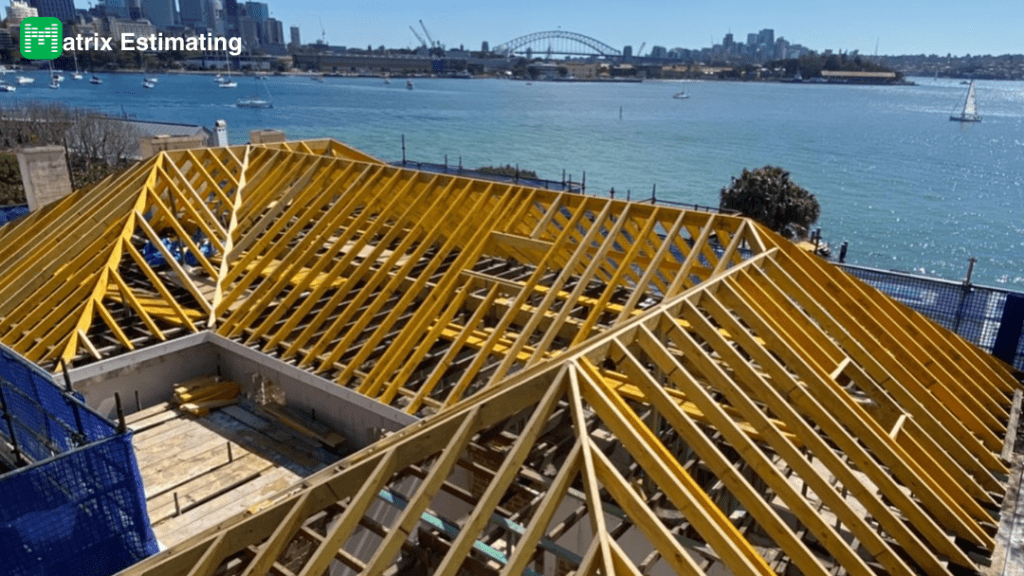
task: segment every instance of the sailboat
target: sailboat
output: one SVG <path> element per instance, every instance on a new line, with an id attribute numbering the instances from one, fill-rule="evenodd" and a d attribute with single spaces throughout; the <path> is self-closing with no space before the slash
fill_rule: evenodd
<path id="1" fill-rule="evenodd" d="M 7 70 L 4 66 L 0 65 L 0 92 L 12 92 L 16 91 L 16 86 L 6 83 L 6 76 Z"/>
<path id="2" fill-rule="evenodd" d="M 52 61 L 53 60 L 49 61 L 50 75 L 50 81 L 49 88 L 54 89 L 60 89 L 60 83 L 63 79 L 64 76 L 53 70 Z"/>
<path id="3" fill-rule="evenodd" d="M 72 80 L 78 80 L 83 79 L 83 75 L 80 71 L 79 66 L 77 60 L 77 51 L 73 51 L 74 60 L 75 66 L 75 71 L 72 75 Z"/>
<path id="4" fill-rule="evenodd" d="M 980 122 L 981 118 L 977 111 L 977 106 L 975 92 L 975 81 L 971 80 L 968 86 L 968 91 L 961 112 L 950 116 L 950 121 L 969 122 Z"/>
<path id="5" fill-rule="evenodd" d="M 227 55 L 225 52 L 226 62 L 226 77 L 219 77 L 217 81 L 220 88 L 236 88 L 238 83 L 231 79 L 230 66 L 230 61 L 227 57 Z"/>
<path id="6" fill-rule="evenodd" d="M 236 106 L 243 108 L 253 108 L 266 109 L 273 108 L 273 104 L 270 98 L 269 89 L 266 84 L 264 79 L 264 87 L 267 92 L 267 98 L 265 99 L 261 98 L 257 93 L 247 98 L 241 98 L 236 101 Z M 260 79 L 256 77 L 253 82 L 259 83 Z"/>

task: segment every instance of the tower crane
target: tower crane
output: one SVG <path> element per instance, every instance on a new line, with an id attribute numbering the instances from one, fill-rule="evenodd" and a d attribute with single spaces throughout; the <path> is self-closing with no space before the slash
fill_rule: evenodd
<path id="1" fill-rule="evenodd" d="M 646 44 L 645 40 L 644 42 L 641 43 L 641 44 L 635 55 L 638 58 L 642 56 L 642 52 Z"/>
<path id="2" fill-rule="evenodd" d="M 423 47 L 429 49 L 429 47 L 426 42 L 417 32 L 412 26 L 408 26 L 414 35 Z"/>

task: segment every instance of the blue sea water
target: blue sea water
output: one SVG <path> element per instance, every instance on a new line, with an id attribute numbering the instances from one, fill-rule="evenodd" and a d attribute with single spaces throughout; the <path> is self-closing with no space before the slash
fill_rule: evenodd
<path id="1" fill-rule="evenodd" d="M 245 142 L 251 128 L 282 128 L 290 138 L 334 137 L 387 161 L 400 159 L 403 134 L 409 159 L 474 167 L 509 163 L 537 171 L 543 178 L 560 179 L 564 170 L 578 181 L 585 175 L 589 194 L 606 194 L 613 186 L 619 198 L 629 189 L 632 198 L 649 198 L 655 184 L 658 198 L 717 206 L 719 190 L 744 169 L 774 164 L 790 171 L 794 181 L 816 194 L 823 209 L 819 226 L 832 246 L 849 241 L 848 262 L 962 281 L 971 256 L 978 258 L 973 279 L 977 283 L 1024 291 L 1024 82 L 980 81 L 977 87 L 981 124 L 961 124 L 947 119 L 967 89 L 955 80 L 916 79 L 916 86 L 872 86 L 711 82 L 648 82 L 623 84 L 521 82 L 502 80 L 415 79 L 414 91 L 399 79 L 386 86 L 380 79 L 328 78 L 322 84 L 305 77 L 271 77 L 265 81 L 275 107 L 268 110 L 238 109 L 234 99 L 266 90 L 250 78 L 240 78 L 237 90 L 219 89 L 210 76 L 162 75 L 155 90 L 142 89 L 140 74 L 110 75 L 101 86 L 68 79 L 59 90 L 49 90 L 42 74 L 34 85 L 0 97 L 0 101 L 55 98 L 67 103 L 145 119 L 202 124 L 225 118 L 233 143 Z M 692 96 L 685 101 L 671 97 L 682 88 Z"/>

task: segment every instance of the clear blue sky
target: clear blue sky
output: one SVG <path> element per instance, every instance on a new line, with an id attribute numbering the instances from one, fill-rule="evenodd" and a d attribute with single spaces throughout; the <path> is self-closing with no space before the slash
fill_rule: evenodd
<path id="1" fill-rule="evenodd" d="M 422 35 L 418 21 L 423 20 L 433 37 L 447 46 L 478 49 L 484 39 L 493 46 L 527 33 L 559 29 L 581 33 L 620 48 L 628 44 L 637 49 L 643 41 L 650 46 L 700 48 L 709 46 L 712 38 L 717 43 L 731 30 L 737 41 L 745 41 L 747 33 L 772 27 L 776 35 L 816 50 L 858 50 L 865 54 L 874 54 L 877 41 L 878 54 L 991 54 L 1024 53 L 1024 4 L 1019 0 L 991 0 L 955 4 L 949 0 L 867 0 L 852 2 L 797 0 L 774 2 L 762 0 L 637 2 L 598 0 L 521 0 L 517 2 L 437 2 L 337 0 L 267 0 L 272 16 L 284 22 L 286 38 L 290 26 L 299 24 L 303 43 L 321 38 L 321 18 L 329 44 L 353 47 L 377 46 L 412 47 L 418 44 L 408 27 L 413 24 Z"/>

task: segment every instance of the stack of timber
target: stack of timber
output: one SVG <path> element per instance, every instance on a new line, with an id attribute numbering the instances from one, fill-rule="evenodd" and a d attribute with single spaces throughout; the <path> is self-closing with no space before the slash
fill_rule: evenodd
<path id="1" fill-rule="evenodd" d="M 195 416 L 206 416 L 212 409 L 237 404 L 241 386 L 231 381 L 222 381 L 218 376 L 205 376 L 187 381 L 175 387 L 173 400 L 181 410 Z"/>
<path id="2" fill-rule="evenodd" d="M 325 424 L 298 410 L 282 405 L 272 403 L 261 406 L 261 410 L 286 426 L 300 433 L 317 440 L 330 449 L 339 449 L 346 441 L 345 437 Z"/>

